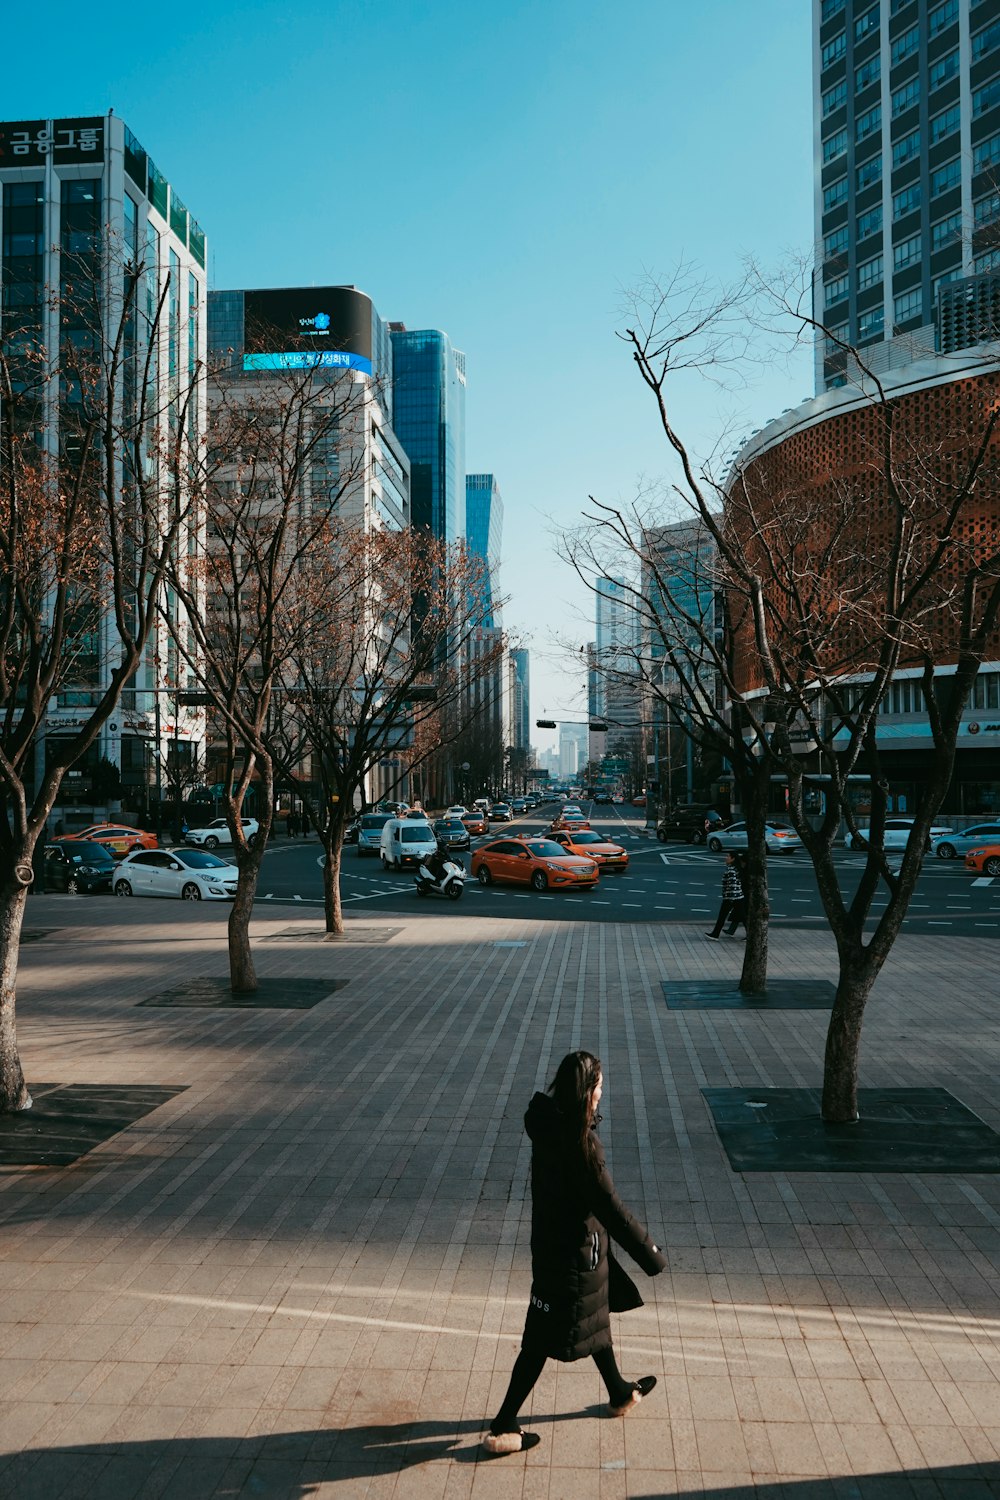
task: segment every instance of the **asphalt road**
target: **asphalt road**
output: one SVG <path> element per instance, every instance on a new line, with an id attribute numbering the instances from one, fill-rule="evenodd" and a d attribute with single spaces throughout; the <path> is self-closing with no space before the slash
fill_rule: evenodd
<path id="1" fill-rule="evenodd" d="M 387 874 L 376 857 L 359 858 L 353 846 L 344 850 L 342 892 L 345 911 L 418 914 L 432 921 L 437 914 L 510 917 L 520 912 L 539 919 L 618 921 L 663 921 L 712 926 L 720 897 L 723 856 L 680 843 L 661 844 L 646 832 L 643 814 L 636 808 L 591 807 L 591 826 L 624 844 L 631 856 L 627 872 L 604 874 L 595 890 L 540 893 L 511 886 L 481 886 L 469 879 L 461 902 L 416 897 L 411 872 Z M 908 931 L 1000 937 L 1000 879 L 977 878 L 966 872 L 961 862 L 928 858 L 904 926 Z M 265 854 L 258 900 L 322 907 L 321 849 L 317 842 L 283 841 L 279 836 Z M 803 851 L 769 861 L 772 923 L 806 928 L 824 922 L 811 865 Z M 494 827 L 488 839 L 473 839 L 473 848 L 507 832 L 541 834 L 549 825 L 552 809 Z M 845 891 L 851 891 L 864 866 L 864 856 L 844 850 L 837 855 Z M 873 905 L 873 924 L 886 903 L 880 894 Z M 468 870 L 471 863 L 469 853 L 462 856 Z"/>

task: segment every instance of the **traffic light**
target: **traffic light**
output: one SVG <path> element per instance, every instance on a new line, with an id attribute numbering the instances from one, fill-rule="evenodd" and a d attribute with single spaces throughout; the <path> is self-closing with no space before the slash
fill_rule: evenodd
<path id="1" fill-rule="evenodd" d="M 590 731 L 595 732 L 606 732 L 608 728 L 607 723 L 602 720 L 594 719 L 590 721 L 589 726 Z"/>
<path id="2" fill-rule="evenodd" d="M 546 719 L 540 719 L 536 721 L 536 727 L 546 729 L 556 729 L 558 726 L 557 721 Z"/>

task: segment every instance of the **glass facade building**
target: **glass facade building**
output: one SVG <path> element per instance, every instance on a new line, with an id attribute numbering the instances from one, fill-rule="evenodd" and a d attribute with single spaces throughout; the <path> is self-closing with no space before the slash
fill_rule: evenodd
<path id="1" fill-rule="evenodd" d="M 483 619 L 484 627 L 492 628 L 497 622 L 494 616 L 493 597 L 494 584 L 499 566 L 502 541 L 503 503 L 495 477 L 491 474 L 471 474 L 466 477 L 466 541 L 470 554 L 483 564 L 486 574 L 486 606 Z"/>
<path id="2" fill-rule="evenodd" d="M 530 746 L 531 717 L 530 710 L 530 672 L 529 651 L 524 648 L 515 648 L 509 652 L 511 700 L 511 743 L 514 748 L 526 751 Z"/>
<path id="3" fill-rule="evenodd" d="M 429 529 L 439 540 L 452 544 L 466 537 L 465 414 L 465 355 L 454 349 L 446 333 L 435 330 L 407 330 L 402 324 L 390 324 L 393 367 L 393 426 L 410 459 L 412 524 Z"/>
<path id="4" fill-rule="evenodd" d="M 956 348 L 955 335 L 972 343 L 997 337 L 997 330 L 941 315 L 944 303 L 954 303 L 955 286 L 1000 269 L 1000 0 L 814 0 L 814 96 L 816 273 L 814 283 L 814 317 L 828 332 L 816 345 L 817 390 L 845 384 L 850 356 L 839 344 L 861 347 L 875 370 L 902 365 L 925 355 Z"/>

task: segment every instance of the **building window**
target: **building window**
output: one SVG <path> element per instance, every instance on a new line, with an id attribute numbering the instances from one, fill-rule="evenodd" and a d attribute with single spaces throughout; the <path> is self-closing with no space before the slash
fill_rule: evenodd
<path id="1" fill-rule="evenodd" d="M 931 286 L 932 301 L 936 300 L 939 289 L 950 284 L 960 278 L 961 272 L 959 268 L 953 268 L 933 279 Z"/>
<path id="2" fill-rule="evenodd" d="M 822 148 L 823 164 L 827 164 L 837 157 L 845 154 L 847 150 L 847 133 L 846 128 L 838 131 L 823 142 Z"/>
<path id="3" fill-rule="evenodd" d="M 973 61 L 977 61 L 1000 44 L 1000 20 L 997 20 L 971 37 L 971 48 Z"/>
<path id="4" fill-rule="evenodd" d="M 848 294 L 850 284 L 849 277 L 844 275 L 828 283 L 825 288 L 825 305 L 828 307 L 841 300 Z"/>
<path id="5" fill-rule="evenodd" d="M 976 257 L 974 261 L 974 270 L 976 274 L 987 271 L 991 271 L 1000 266 L 1000 249 L 995 249 Z"/>
<path id="6" fill-rule="evenodd" d="M 959 73 L 959 53 L 957 49 L 937 60 L 929 69 L 929 86 L 932 92 Z"/>
<path id="7" fill-rule="evenodd" d="M 824 241 L 824 258 L 833 259 L 839 257 L 847 252 L 849 241 L 849 232 L 847 226 L 844 226 L 825 236 Z"/>
<path id="8" fill-rule="evenodd" d="M 980 672 L 974 682 L 971 697 L 971 707 L 978 710 L 988 709 L 994 710 L 1000 707 L 1000 676 L 996 673 L 984 673 Z"/>
<path id="9" fill-rule="evenodd" d="M 930 123 L 930 137 L 931 145 L 935 145 L 947 135 L 959 129 L 960 123 L 960 107 L 956 105 L 942 112 L 933 118 Z"/>
<path id="10" fill-rule="evenodd" d="M 827 187 L 824 191 L 824 210 L 828 211 L 845 202 L 848 196 L 848 183 L 845 177 Z"/>
<path id="11" fill-rule="evenodd" d="M 858 192 L 882 179 L 882 158 L 880 153 L 860 165 L 856 170 L 856 180 Z"/>
<path id="12" fill-rule="evenodd" d="M 857 238 L 861 240 L 881 232 L 883 221 L 883 213 L 882 206 L 880 205 L 868 212 L 859 216 L 857 222 Z"/>
<path id="13" fill-rule="evenodd" d="M 913 106 L 919 101 L 920 93 L 920 81 L 916 77 L 892 94 L 892 114 L 894 118 Z"/>
<path id="14" fill-rule="evenodd" d="M 855 91 L 860 91 L 879 79 L 881 61 L 879 53 L 875 53 L 868 61 L 858 67 L 855 72 Z"/>
<path id="15" fill-rule="evenodd" d="M 961 235 L 961 212 L 956 212 L 939 221 L 932 226 L 932 251 L 937 251 L 959 239 Z"/>
<path id="16" fill-rule="evenodd" d="M 921 255 L 922 236 L 918 234 L 895 245 L 893 249 L 893 262 L 894 270 L 898 272 L 920 261 Z"/>
<path id="17" fill-rule="evenodd" d="M 845 0 L 823 0 L 821 19 L 824 23 L 831 19 L 837 14 L 844 9 Z"/>
<path id="18" fill-rule="evenodd" d="M 827 329 L 825 340 L 825 352 L 827 357 L 831 357 L 841 352 L 849 340 L 849 324 L 843 324 Z"/>
<path id="19" fill-rule="evenodd" d="M 919 47 L 919 27 L 915 25 L 895 38 L 891 45 L 891 64 L 895 65 L 915 53 Z"/>
<path id="20" fill-rule="evenodd" d="M 977 172 L 987 169 L 1000 161 L 1000 133 L 976 146 L 973 153 L 973 170 Z"/>
<path id="21" fill-rule="evenodd" d="M 855 42 L 860 42 L 865 37 L 879 28 L 879 5 L 876 4 L 855 20 Z"/>
<path id="22" fill-rule="evenodd" d="M 932 198 L 959 184 L 961 180 L 961 163 L 959 157 L 954 159 L 932 173 L 930 190 Z"/>
<path id="23" fill-rule="evenodd" d="M 977 227 L 992 223 L 1000 217 L 1000 191 L 995 191 L 976 201 L 974 205 L 974 222 Z"/>
<path id="24" fill-rule="evenodd" d="M 880 281 L 883 275 L 883 255 L 878 255 L 865 262 L 858 267 L 857 278 L 859 291 L 866 290 Z"/>
<path id="25" fill-rule="evenodd" d="M 944 0 L 944 3 L 938 5 L 930 11 L 928 18 L 929 36 L 934 37 L 958 19 L 959 8 L 958 0 Z"/>
<path id="26" fill-rule="evenodd" d="M 876 106 L 860 114 L 856 120 L 856 141 L 860 142 L 877 132 L 881 127 L 881 106 Z"/>
<path id="27" fill-rule="evenodd" d="M 821 60 L 823 69 L 828 67 L 845 56 L 846 50 L 846 33 L 842 31 L 822 47 Z"/>
<path id="28" fill-rule="evenodd" d="M 862 314 L 859 320 L 859 340 L 863 341 L 882 335 L 884 328 L 884 308 L 880 306 Z"/>
<path id="29" fill-rule="evenodd" d="M 908 321 L 920 315 L 922 310 L 922 292 L 917 289 L 894 297 L 894 322 L 898 325 Z"/>
<path id="30" fill-rule="evenodd" d="M 893 219 L 897 220 L 918 209 L 922 202 L 921 185 L 918 183 L 893 194 Z"/>
<path id="31" fill-rule="evenodd" d="M 834 86 L 822 94 L 822 114 L 826 117 L 845 104 L 847 97 L 847 80 L 842 80 Z"/>
<path id="32" fill-rule="evenodd" d="M 892 149 L 892 161 L 894 169 L 919 156 L 921 143 L 919 130 L 910 133 L 894 143 Z"/>
<path id="33" fill-rule="evenodd" d="M 974 92 L 972 97 L 973 107 L 973 116 L 977 117 L 987 112 L 1000 102 L 1000 76 L 991 80 L 988 84 Z"/>

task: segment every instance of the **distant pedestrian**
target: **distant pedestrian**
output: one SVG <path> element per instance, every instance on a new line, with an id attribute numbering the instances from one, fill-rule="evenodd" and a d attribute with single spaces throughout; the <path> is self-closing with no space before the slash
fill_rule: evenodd
<path id="1" fill-rule="evenodd" d="M 742 862 L 737 854 L 730 851 L 726 853 L 722 882 L 722 900 L 714 928 L 705 936 L 711 940 L 718 940 L 728 918 L 730 924 L 726 930 L 728 936 L 734 936 L 737 925 L 741 922 L 745 925 L 745 912 L 746 904 L 742 882 Z"/>
<path id="2" fill-rule="evenodd" d="M 642 1299 L 628 1275 L 609 1253 L 609 1235 L 625 1248 L 648 1275 L 657 1275 L 667 1264 L 663 1254 L 617 1196 L 596 1130 L 604 1081 L 600 1062 L 594 1055 L 579 1050 L 564 1057 L 547 1092 L 534 1094 L 524 1119 L 532 1144 L 531 1294 L 521 1344 L 504 1400 L 483 1441 L 485 1451 L 496 1456 L 524 1451 L 539 1444 L 539 1435 L 521 1430 L 517 1417 L 549 1357 L 565 1363 L 592 1356 L 603 1379 L 613 1416 L 624 1416 L 657 1384 L 654 1375 L 630 1383 L 620 1374 L 613 1349 L 609 1314 L 642 1306 Z"/>
<path id="3" fill-rule="evenodd" d="M 301 833 L 303 838 L 308 837 L 309 829 L 310 826 L 307 811 L 303 808 L 301 824 Z"/>
<path id="4" fill-rule="evenodd" d="M 287 833 L 289 838 L 294 838 L 298 836 L 299 826 L 299 822 L 297 814 L 293 808 L 287 815 Z"/>

